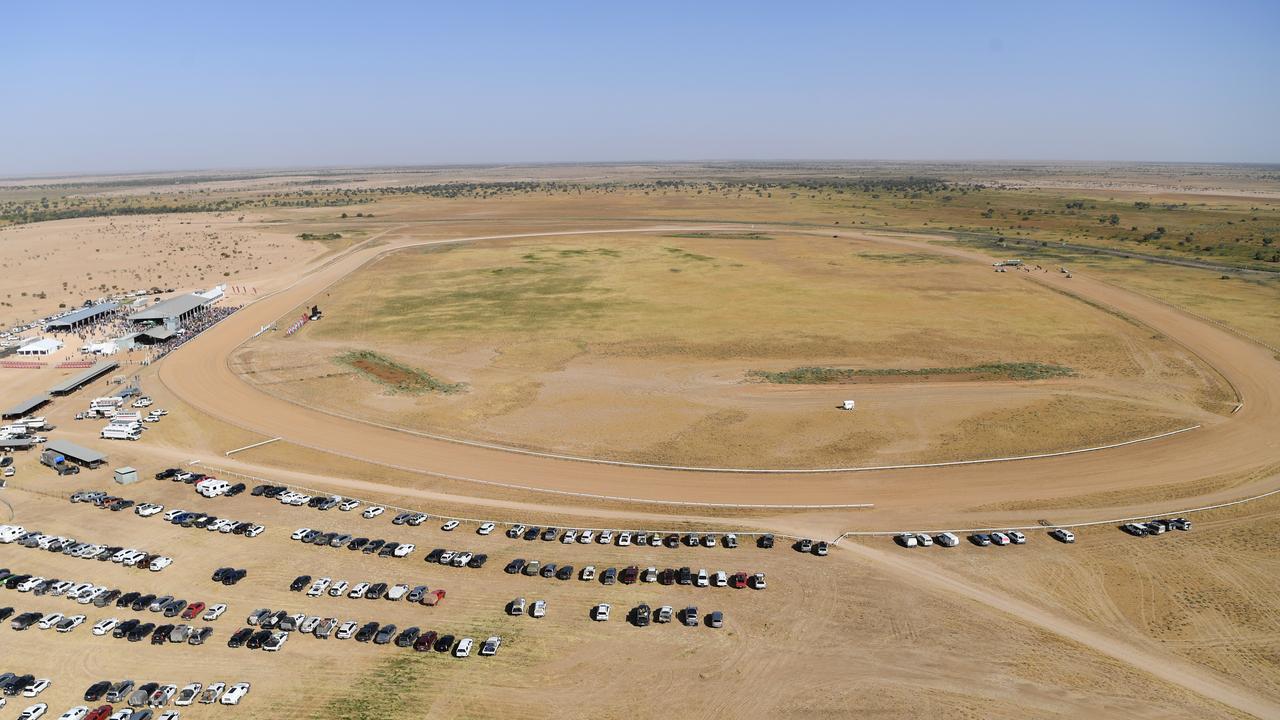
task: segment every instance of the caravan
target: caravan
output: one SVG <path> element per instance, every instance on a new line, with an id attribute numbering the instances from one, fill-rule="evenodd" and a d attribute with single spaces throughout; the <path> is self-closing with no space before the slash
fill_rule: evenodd
<path id="1" fill-rule="evenodd" d="M 138 440 L 142 434 L 137 427 L 117 426 L 109 425 L 101 431 L 101 439 L 132 440 Z"/>
<path id="2" fill-rule="evenodd" d="M 124 402 L 123 398 L 112 396 L 95 398 L 90 402 L 89 409 L 93 411 L 101 412 L 106 411 L 114 411 L 121 407 Z"/>

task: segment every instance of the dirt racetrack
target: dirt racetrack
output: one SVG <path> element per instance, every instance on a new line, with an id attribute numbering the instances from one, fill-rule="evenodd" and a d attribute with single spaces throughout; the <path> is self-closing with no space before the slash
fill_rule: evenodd
<path id="1" fill-rule="evenodd" d="M 311 410 L 264 394 L 236 376 L 227 366 L 227 355 L 263 325 L 275 321 L 368 260 L 393 248 L 424 243 L 384 237 L 381 244 L 364 243 L 304 274 L 285 289 L 252 304 L 161 362 L 159 377 L 168 388 L 202 412 L 250 430 L 305 446 L 402 469 L 525 488 L 674 501 L 759 504 L 824 504 L 871 503 L 911 507 L 918 524 L 928 524 L 930 507 L 985 504 L 1020 499 L 1068 496 L 1169 484 L 1254 469 L 1274 459 L 1280 419 L 1280 384 L 1274 383 L 1276 362 L 1269 352 L 1224 330 L 1143 297 L 1082 276 L 1067 279 L 1054 274 L 1025 275 L 1027 282 L 1044 282 L 1141 323 L 1192 350 L 1226 378 L 1240 398 L 1241 408 L 1226 419 L 1206 422 L 1204 428 L 1165 439 L 1093 453 L 998 464 L 819 474 L 742 472 L 730 474 L 574 462 L 440 440 Z M 879 238 L 880 242 L 920 251 L 943 252 L 976 264 L 990 261 L 979 253 L 900 238 Z M 485 237 L 462 237 L 428 243 L 483 241 Z M 682 228 L 664 226 L 625 230 L 668 231 Z M 927 504 L 902 500 L 927 495 Z M 506 237 L 544 234 L 516 233 Z"/>

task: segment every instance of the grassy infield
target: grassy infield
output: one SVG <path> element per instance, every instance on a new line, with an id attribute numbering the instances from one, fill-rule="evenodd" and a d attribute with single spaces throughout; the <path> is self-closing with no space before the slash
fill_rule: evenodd
<path id="1" fill-rule="evenodd" d="M 890 368 L 884 369 L 865 369 L 818 367 L 801 367 L 779 372 L 752 370 L 748 372 L 748 377 L 775 384 L 824 384 L 854 382 L 859 378 L 874 377 L 920 377 L 940 375 L 958 376 L 963 375 L 979 376 L 983 379 L 1036 380 L 1075 375 L 1072 369 L 1057 365 L 1034 362 L 1000 362 L 961 367 L 907 369 Z"/>

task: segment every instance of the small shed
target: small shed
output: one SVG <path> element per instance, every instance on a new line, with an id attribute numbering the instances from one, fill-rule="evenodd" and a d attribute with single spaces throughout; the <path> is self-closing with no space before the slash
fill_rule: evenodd
<path id="1" fill-rule="evenodd" d="M 125 466 L 126 467 L 115 468 L 113 478 L 116 483 L 123 485 L 131 484 L 137 482 L 139 478 L 137 470 L 133 467 Z"/>

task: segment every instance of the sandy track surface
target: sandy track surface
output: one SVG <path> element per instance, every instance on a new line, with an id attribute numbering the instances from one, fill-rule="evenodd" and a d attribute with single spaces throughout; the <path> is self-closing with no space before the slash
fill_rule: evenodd
<path id="1" fill-rule="evenodd" d="M 1280 421 L 1280 384 L 1274 382 L 1277 361 L 1266 350 L 1177 310 L 1088 277 L 1020 274 L 1021 280 L 1047 284 L 1138 321 L 1192 350 L 1229 380 L 1243 401 L 1241 409 L 1230 417 L 1181 436 L 1095 453 L 1001 464 L 811 476 L 796 474 L 723 475 L 631 467 L 611 467 L 530 456 L 443 441 L 312 410 L 265 394 L 229 370 L 227 356 L 258 330 L 378 255 L 405 246 L 544 235 L 554 233 L 517 233 L 424 242 L 401 240 L 376 247 L 367 242 L 305 274 L 286 289 L 255 302 L 165 359 L 158 377 L 174 393 L 203 412 L 243 428 L 346 456 L 404 469 L 529 488 L 680 501 L 760 503 L 857 503 L 891 485 L 898 492 L 928 492 L 931 504 L 1002 499 L 1005 490 L 1033 481 L 1040 497 L 1166 484 L 1255 468 L 1274 458 Z M 944 253 L 984 266 L 990 259 L 978 253 L 900 238 L 876 238 L 886 244 Z M 667 232 L 684 228 L 669 226 L 628 228 L 624 232 Z M 553 234 L 587 234 L 609 232 L 564 230 Z"/>

